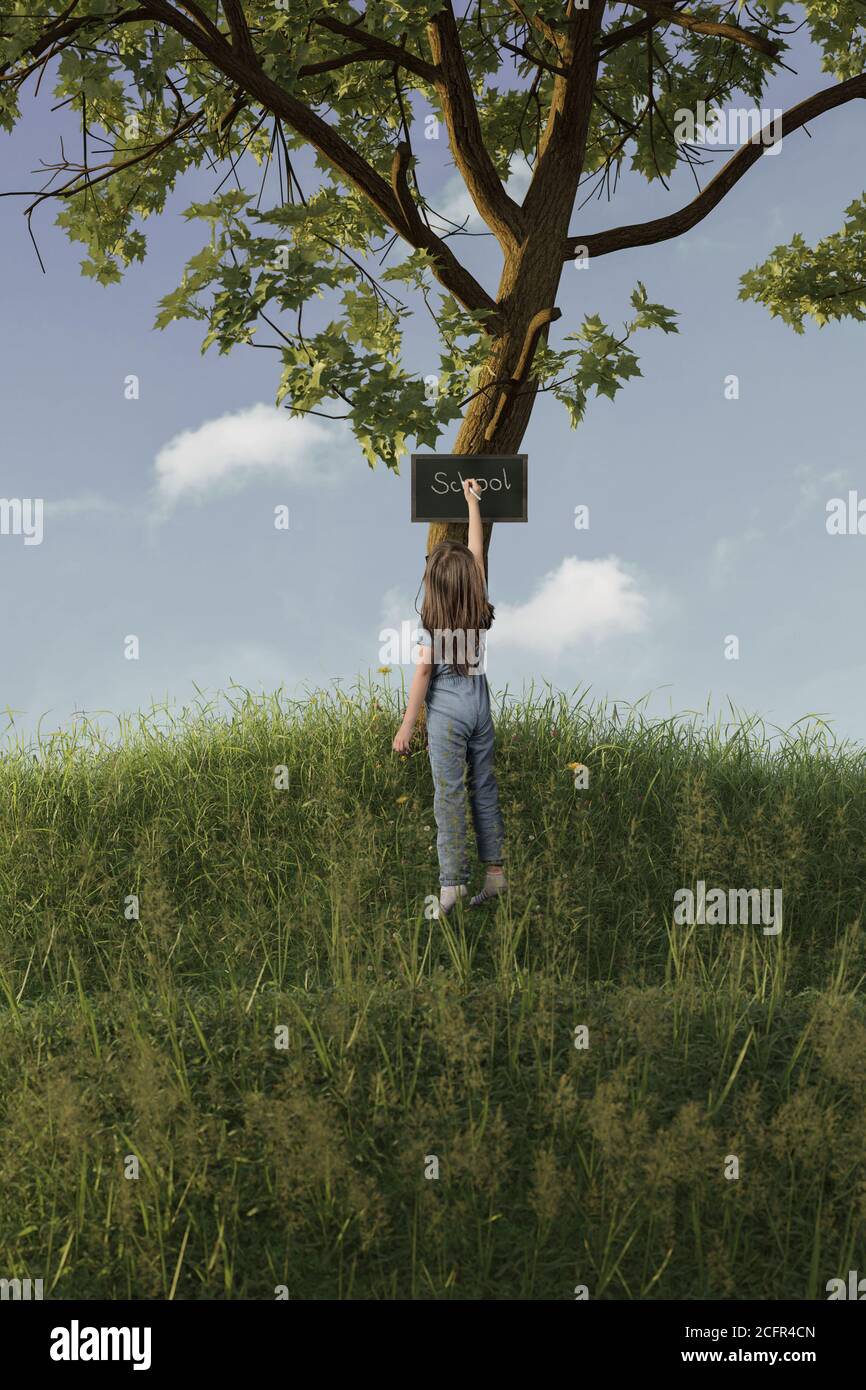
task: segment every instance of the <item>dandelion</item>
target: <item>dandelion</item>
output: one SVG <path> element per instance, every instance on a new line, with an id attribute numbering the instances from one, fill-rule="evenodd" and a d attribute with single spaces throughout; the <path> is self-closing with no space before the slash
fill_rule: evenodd
<path id="1" fill-rule="evenodd" d="M 378 668 L 378 672 L 384 675 L 390 675 L 392 667 L 388 666 L 381 666 Z"/>
<path id="2" fill-rule="evenodd" d="M 405 804 L 409 799 L 409 794 L 404 794 L 396 799 L 396 804 L 399 806 Z"/>

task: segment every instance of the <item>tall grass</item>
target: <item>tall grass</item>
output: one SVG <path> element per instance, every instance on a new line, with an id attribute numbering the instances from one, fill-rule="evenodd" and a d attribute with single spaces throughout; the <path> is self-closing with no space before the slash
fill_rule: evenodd
<path id="1" fill-rule="evenodd" d="M 593 1298 L 824 1298 L 827 1279 L 866 1266 L 866 956 L 861 922 L 866 892 L 866 755 L 812 722 L 781 732 L 735 716 L 725 725 L 690 716 L 663 720 L 543 690 L 500 703 L 496 759 L 508 835 L 509 897 L 497 906 L 439 921 L 428 915 L 437 880 L 430 771 L 421 742 L 407 761 L 390 752 L 400 702 L 386 685 L 315 693 L 303 702 L 233 691 L 224 702 L 122 721 L 113 736 L 91 723 L 8 749 L 0 769 L 0 1277 L 43 1278 L 46 1297 L 272 1298 L 280 1285 L 294 1298 L 573 1298 L 579 1285 Z M 673 894 L 702 878 L 709 886 L 782 888 L 785 920 L 779 937 L 756 925 L 682 926 L 673 923 Z M 570 762 L 589 769 L 589 787 L 576 788 Z"/>

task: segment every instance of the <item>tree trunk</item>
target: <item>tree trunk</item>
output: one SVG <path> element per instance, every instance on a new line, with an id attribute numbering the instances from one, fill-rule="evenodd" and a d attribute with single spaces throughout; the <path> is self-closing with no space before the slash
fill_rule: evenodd
<path id="1" fill-rule="evenodd" d="M 524 203 L 526 233 L 522 245 L 507 252 L 496 300 L 501 320 L 477 394 L 471 402 L 453 448 L 456 455 L 513 454 L 519 450 L 530 418 L 537 388 L 532 376 L 532 362 L 537 343 L 548 322 L 559 315 L 554 306 L 564 264 L 562 252 L 584 161 L 598 62 L 594 41 L 602 20 L 605 0 L 588 0 L 586 15 L 578 15 L 569 0 L 566 26 L 560 37 L 560 62 L 571 74 L 570 82 L 557 77 L 554 86 L 550 114 L 540 146 L 536 170 Z M 448 537 L 466 542 L 468 523 L 430 523 L 426 550 Z M 485 569 L 493 525 L 484 525 Z"/>
<path id="2" fill-rule="evenodd" d="M 562 252 L 584 161 L 598 61 L 594 40 L 601 24 L 605 0 L 589 0 L 587 16 L 577 16 L 570 0 L 567 11 L 569 26 L 561 38 L 560 61 L 572 74 L 572 81 L 555 80 L 549 120 L 540 146 L 538 166 L 524 204 L 526 233 L 522 244 L 506 253 L 496 300 L 499 318 L 477 394 L 471 401 L 455 442 L 454 454 L 467 457 L 516 453 L 521 446 L 538 390 L 531 368 L 535 349 L 549 322 L 560 315 L 554 306 L 564 264 Z M 446 538 L 467 542 L 467 523 L 429 523 L 426 553 Z M 487 573 L 492 523 L 483 525 L 485 569 Z M 427 734 L 422 712 L 418 733 Z"/>
<path id="3" fill-rule="evenodd" d="M 553 305 L 562 269 L 562 257 L 556 253 L 556 238 L 546 237 L 543 244 L 529 242 L 523 251 L 506 262 L 500 288 L 500 301 L 504 306 L 507 326 L 491 345 L 491 351 L 476 394 L 461 425 L 453 452 L 469 459 L 487 455 L 513 455 L 519 451 L 529 422 L 537 390 L 530 367 L 537 342 L 547 326 L 536 323 L 543 310 L 551 310 L 551 317 L 559 316 Z M 427 532 L 427 553 L 445 538 L 467 542 L 468 522 L 430 522 Z M 493 523 L 483 524 L 485 571 Z"/>
<path id="4" fill-rule="evenodd" d="M 539 211 L 535 230 L 520 249 L 506 258 L 498 293 L 503 325 L 498 336 L 493 341 L 477 392 L 460 427 L 453 452 L 466 457 L 516 453 L 520 449 L 531 415 L 538 388 L 532 374 L 532 362 L 539 339 L 546 334 L 548 323 L 560 315 L 554 305 L 564 264 L 560 248 L 566 233 L 576 187 L 576 175 L 552 189 L 546 203 Z M 468 523 L 429 523 L 426 552 L 445 538 L 466 541 L 468 528 Z M 484 524 L 485 569 L 493 523 Z"/>
<path id="5" fill-rule="evenodd" d="M 506 381 L 516 369 L 524 335 L 511 331 L 494 342 L 482 379 L 480 392 L 471 403 L 459 430 L 453 452 L 468 458 L 494 454 L 512 455 L 519 451 L 530 417 L 536 391 L 529 378 L 507 400 L 496 424 L 495 432 L 489 441 L 484 435 L 494 418 L 503 388 L 489 385 Z M 457 539 L 466 545 L 468 533 L 468 522 L 430 522 L 427 535 L 427 554 L 437 544 L 446 539 Z M 485 571 L 492 532 L 492 522 L 483 524 Z M 554 260 L 552 269 L 560 270 Z"/>

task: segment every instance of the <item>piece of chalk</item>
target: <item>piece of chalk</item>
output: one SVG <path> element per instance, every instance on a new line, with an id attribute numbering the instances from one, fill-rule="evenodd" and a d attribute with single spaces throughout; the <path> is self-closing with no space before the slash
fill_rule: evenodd
<path id="1" fill-rule="evenodd" d="M 477 499 L 475 500 L 481 500 L 481 494 L 474 489 L 475 488 L 470 488 L 471 495 Z"/>

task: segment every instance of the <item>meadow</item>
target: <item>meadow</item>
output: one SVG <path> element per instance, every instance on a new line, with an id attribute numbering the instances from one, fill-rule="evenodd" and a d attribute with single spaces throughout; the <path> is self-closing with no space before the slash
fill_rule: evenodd
<path id="1" fill-rule="evenodd" d="M 498 905 L 437 920 L 429 911 L 437 885 L 431 776 L 421 739 L 406 761 L 391 753 L 401 694 L 387 678 L 299 701 L 232 691 L 223 703 L 123 721 L 110 737 L 91 723 L 8 749 L 0 759 L 0 1277 L 43 1279 L 46 1298 L 231 1299 L 488 1299 L 572 1300 L 580 1288 L 592 1299 L 825 1299 L 827 1280 L 866 1269 L 866 937 L 866 749 L 838 743 L 814 720 L 779 732 L 736 714 L 724 725 L 690 715 L 663 720 L 542 689 L 499 704 L 496 759 L 508 835 L 509 896 Z M 674 893 L 697 883 L 782 889 L 785 921 L 778 936 L 753 925 L 675 925 Z M 575 763 L 587 768 L 588 786 L 575 785 Z"/>

